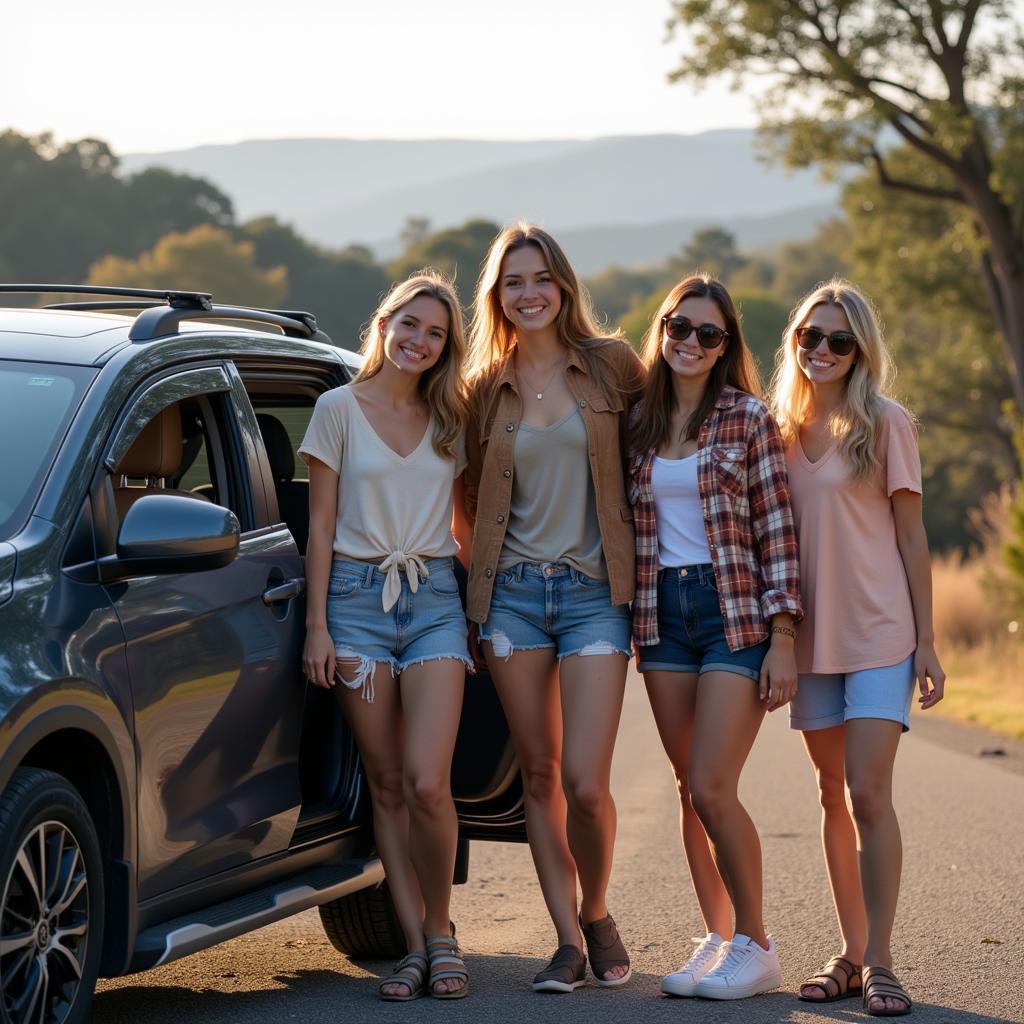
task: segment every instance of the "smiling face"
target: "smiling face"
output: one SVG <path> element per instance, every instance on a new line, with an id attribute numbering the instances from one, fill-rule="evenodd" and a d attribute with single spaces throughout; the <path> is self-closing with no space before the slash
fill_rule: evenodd
<path id="1" fill-rule="evenodd" d="M 517 332 L 536 332 L 552 329 L 562 305 L 561 290 L 553 277 L 542 252 L 535 244 L 527 244 L 508 252 L 503 259 L 499 282 L 499 301 L 503 312 Z"/>
<path id="2" fill-rule="evenodd" d="M 725 340 L 713 349 L 705 349 L 698 343 L 695 330 L 683 341 L 677 341 L 670 338 L 663 323 L 661 330 L 661 355 L 673 373 L 690 378 L 706 378 L 725 351 L 729 341 Z M 724 331 L 728 328 L 724 317 L 716 302 L 708 296 L 688 295 L 669 313 L 670 317 L 685 317 L 696 327 L 709 322 Z"/>
<path id="3" fill-rule="evenodd" d="M 826 338 L 822 338 L 816 348 L 810 350 L 797 346 L 796 351 L 797 362 L 805 376 L 813 384 L 825 384 L 836 383 L 844 379 L 853 368 L 858 352 L 856 348 L 846 355 L 838 356 L 829 347 Z M 853 332 L 848 317 L 841 306 L 829 302 L 814 307 L 800 326 L 815 328 L 826 336 L 838 331 Z"/>
<path id="4" fill-rule="evenodd" d="M 428 295 L 422 294 L 412 299 L 389 317 L 380 321 L 380 329 L 384 337 L 384 357 L 402 372 L 420 375 L 438 362 L 444 350 L 450 326 L 449 310 L 444 303 Z"/>

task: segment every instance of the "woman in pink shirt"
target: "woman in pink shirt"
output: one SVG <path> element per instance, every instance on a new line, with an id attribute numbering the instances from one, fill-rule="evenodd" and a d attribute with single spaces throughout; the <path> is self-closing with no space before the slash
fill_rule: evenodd
<path id="1" fill-rule="evenodd" d="M 908 412 L 886 394 L 893 368 L 871 303 L 849 283 L 835 279 L 806 296 L 794 311 L 785 332 L 773 386 L 774 409 L 785 441 L 792 504 L 799 538 L 801 594 L 804 613 L 796 644 L 799 684 L 791 706 L 791 726 L 801 731 L 821 789 L 823 847 L 842 940 L 842 951 L 800 987 L 800 999 L 822 1003 L 860 994 L 867 1014 L 890 1017 L 909 1013 L 913 1003 L 892 972 L 890 941 L 900 882 L 902 846 L 891 794 L 892 769 L 900 735 L 909 728 L 909 709 L 916 682 L 922 709 L 934 706 L 942 697 L 945 677 L 934 649 L 930 562 L 922 515 L 921 477 L 916 430 Z M 847 809 L 845 789 L 849 789 L 853 815 Z"/>

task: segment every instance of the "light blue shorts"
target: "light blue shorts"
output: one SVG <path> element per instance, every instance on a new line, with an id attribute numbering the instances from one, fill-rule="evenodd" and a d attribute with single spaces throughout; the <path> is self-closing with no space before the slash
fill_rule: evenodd
<path id="1" fill-rule="evenodd" d="M 401 592 L 397 603 L 385 613 L 383 609 L 383 589 L 386 576 L 375 564 L 334 558 L 328 584 L 327 625 L 338 659 L 359 658 L 358 674 L 351 682 L 341 681 L 351 689 L 362 688 L 367 701 L 373 700 L 372 675 L 375 663 L 386 662 L 396 675 L 413 664 L 451 658 L 472 667 L 467 648 L 467 626 L 451 558 L 427 559 L 425 563 L 429 576 L 419 575 L 417 592 L 413 594 L 403 570 L 401 577 Z"/>
<path id="2" fill-rule="evenodd" d="M 803 731 L 829 728 L 857 718 L 871 718 L 901 722 L 904 732 L 909 730 L 911 705 L 915 683 L 914 672 L 914 655 L 897 664 L 839 674 L 799 674 L 797 692 L 790 705 L 790 723 L 792 728 Z"/>
<path id="3" fill-rule="evenodd" d="M 628 605 L 611 605 L 609 581 L 590 577 L 563 562 L 543 563 L 521 562 L 496 573 L 489 614 L 480 629 L 480 640 L 489 641 L 496 657 L 509 657 L 516 650 L 555 648 L 558 660 L 574 655 L 624 654 L 628 657 L 631 652 L 631 621 Z"/>

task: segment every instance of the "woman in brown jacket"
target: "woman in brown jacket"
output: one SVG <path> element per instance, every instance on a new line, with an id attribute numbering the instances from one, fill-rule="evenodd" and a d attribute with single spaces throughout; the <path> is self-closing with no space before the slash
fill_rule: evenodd
<path id="1" fill-rule="evenodd" d="M 622 442 L 629 405 L 641 387 L 644 368 L 624 340 L 600 335 L 588 298 L 557 241 L 536 225 L 518 224 L 505 228 L 492 243 L 477 288 L 470 348 L 471 415 L 467 433 L 466 512 L 474 526 L 468 614 L 475 624 L 510 727 L 524 779 L 529 840 L 544 897 L 556 929 L 559 946 L 549 966 L 534 978 L 535 990 L 569 992 L 585 983 L 584 939 L 596 983 L 618 986 L 630 979 L 629 960 L 605 903 L 617 818 L 609 787 L 613 747 L 621 711 L 630 645 L 629 603 L 635 590 L 632 512 L 625 493 Z M 576 904 L 576 875 L 582 888 L 582 906 Z"/>

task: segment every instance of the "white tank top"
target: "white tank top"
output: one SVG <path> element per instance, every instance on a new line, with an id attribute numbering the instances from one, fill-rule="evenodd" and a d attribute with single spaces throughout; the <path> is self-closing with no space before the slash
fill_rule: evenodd
<path id="1" fill-rule="evenodd" d="M 699 492 L 697 469 L 697 452 L 690 456 L 676 461 L 655 456 L 652 474 L 652 487 L 659 553 L 659 567 L 674 567 L 710 563 L 712 558 L 706 535 Z"/>

